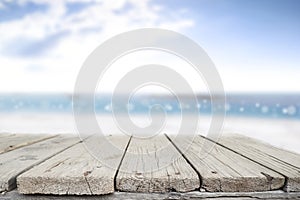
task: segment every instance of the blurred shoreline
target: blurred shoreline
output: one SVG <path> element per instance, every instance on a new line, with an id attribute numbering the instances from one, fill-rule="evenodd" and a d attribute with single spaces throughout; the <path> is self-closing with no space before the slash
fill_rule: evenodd
<path id="1" fill-rule="evenodd" d="M 231 93 L 226 95 L 225 111 L 227 116 L 266 118 L 277 118 L 300 119 L 300 93 L 269 93 L 265 94 L 261 93 L 245 93 L 237 94 Z M 115 101 L 114 110 L 120 113 L 129 111 L 130 113 L 137 114 L 143 114 L 149 112 L 153 105 L 160 105 L 167 114 L 179 114 L 183 110 L 186 112 L 198 110 L 200 114 L 210 114 L 214 111 L 222 111 L 223 104 L 216 99 L 217 103 L 221 103 L 217 107 L 213 107 L 211 100 L 209 95 L 203 94 L 204 95 L 197 94 L 197 103 L 194 102 L 192 95 L 183 95 L 184 102 L 178 102 L 178 100 L 175 96 L 163 94 L 151 94 L 135 95 L 128 101 L 127 96 L 120 94 L 115 97 L 118 101 Z M 0 112 L 10 113 L 27 112 L 50 113 L 73 113 L 73 98 L 71 94 L 10 94 L 0 93 Z M 92 108 L 98 114 L 108 114 L 112 112 L 111 98 L 111 94 L 95 94 L 95 102 L 94 107 L 89 106 L 89 100 L 83 95 L 76 96 L 76 101 L 77 103 L 83 111 Z M 125 101 L 127 104 L 123 106 Z"/>
<path id="2" fill-rule="evenodd" d="M 278 147 L 286 149 L 300 153 L 300 94 L 280 94 L 246 93 L 244 94 L 228 94 L 225 106 L 226 117 L 223 126 L 222 135 L 234 133 L 241 134 L 256 138 Z M 12 133 L 77 133 L 76 126 L 73 115 L 73 101 L 71 94 L 2 94 L 0 96 L 0 131 Z M 179 103 L 175 96 L 160 94 L 150 94 L 136 95 L 128 102 L 127 96 L 118 94 L 114 112 L 122 118 L 128 112 L 132 121 L 138 126 L 145 127 L 151 123 L 150 110 L 154 108 L 153 106 L 158 105 L 163 109 L 167 117 L 163 128 L 160 133 L 176 134 L 180 128 L 181 120 L 181 111 L 184 110 L 188 117 L 196 117 L 188 111 L 198 111 L 199 115 L 199 119 L 198 134 L 207 135 L 211 121 L 213 107 L 209 95 L 197 95 L 197 104 L 191 100 L 191 96 L 188 95 L 184 96 L 184 102 Z M 92 113 L 96 113 L 99 126 L 105 134 L 123 134 L 119 129 L 112 117 L 111 94 L 96 94 L 95 99 L 95 104 Z M 86 114 L 90 107 L 84 95 L 75 97 L 80 99 L 79 106 L 83 110 L 82 115 Z M 181 133 L 186 135 L 191 134 L 187 129 L 187 133 Z M 122 109 L 119 105 L 123 105 Z"/>
<path id="3" fill-rule="evenodd" d="M 261 140 L 277 147 L 300 153 L 300 121 L 296 119 L 277 119 L 234 116 L 227 116 L 224 121 L 222 135 L 233 134 L 241 134 Z M 17 133 L 23 134 L 30 133 L 42 134 L 51 133 L 55 134 L 60 133 L 69 133 L 78 134 L 77 131 L 73 115 L 65 113 L 37 113 L 31 112 L 9 113 L 5 113 L 1 112 L 0 116 L 2 120 L 0 120 L 0 132 Z M 104 133 L 111 134 L 123 134 L 116 125 L 111 115 L 107 114 L 97 115 L 98 125 Z M 179 129 L 181 120 L 180 115 L 167 115 L 165 126 L 160 133 L 176 134 Z M 207 135 L 211 120 L 210 116 L 200 116 L 199 119 L 198 133 L 202 135 Z M 131 120 L 138 126 L 143 127 L 148 125 L 152 122 L 148 115 L 138 114 L 131 116 Z M 187 135 L 190 133 L 181 133 Z"/>

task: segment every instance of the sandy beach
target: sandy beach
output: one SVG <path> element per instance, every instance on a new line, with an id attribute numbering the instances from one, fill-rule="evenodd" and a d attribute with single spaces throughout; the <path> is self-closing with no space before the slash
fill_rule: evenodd
<path id="1" fill-rule="evenodd" d="M 222 135 L 235 134 L 240 134 L 255 138 L 281 148 L 300 153 L 300 125 L 299 120 L 285 119 L 251 118 L 253 117 L 226 117 L 223 127 Z M 47 113 L 43 114 L 39 113 L 1 113 L 0 130 L 2 132 L 17 133 L 34 133 L 38 134 L 49 133 L 72 133 L 77 134 L 77 131 L 74 120 L 73 115 L 69 114 L 55 113 Z M 104 133 L 111 134 L 123 134 L 115 124 L 110 115 L 99 115 L 97 117 L 99 125 Z M 170 115 L 167 120 L 165 126 L 161 131 L 170 134 L 176 134 L 180 125 L 180 118 L 176 115 Z M 209 124 L 210 126 L 210 118 L 206 116 L 201 116 L 199 119 L 199 134 L 207 135 Z M 133 122 L 137 125 L 143 127 L 150 123 L 149 118 L 142 115 L 132 116 Z"/>

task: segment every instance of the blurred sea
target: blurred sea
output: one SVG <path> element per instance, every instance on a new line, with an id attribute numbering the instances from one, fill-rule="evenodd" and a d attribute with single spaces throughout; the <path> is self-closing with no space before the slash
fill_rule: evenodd
<path id="1" fill-rule="evenodd" d="M 221 134 L 233 134 L 237 133 L 256 138 L 278 147 L 300 153 L 300 94 L 227 94 L 227 99 L 225 107 L 226 112 L 226 116 Z M 0 132 L 19 133 L 19 134 L 34 133 L 38 134 L 45 133 L 69 133 L 78 134 L 72 111 L 72 95 L 64 94 L 0 94 Z M 181 117 L 180 113 L 181 109 L 188 111 L 197 109 L 200 113 L 197 133 L 207 136 L 211 121 L 211 112 L 212 108 L 209 96 L 197 96 L 198 104 L 193 104 L 190 97 L 185 97 L 185 104 L 179 104 L 175 97 L 159 95 L 135 95 L 129 102 L 126 109 L 120 110 L 118 102 L 123 102 L 127 101 L 124 96 L 118 96 L 115 109 L 119 111 L 120 116 L 128 109 L 130 114 L 130 118 L 136 125 L 141 127 L 149 125 L 152 121 L 149 115 L 149 111 L 151 107 L 158 104 L 162 106 L 167 114 L 166 124 L 160 133 L 177 134 L 181 123 Z M 95 97 L 95 109 L 97 120 L 102 132 L 106 134 L 123 134 L 112 117 L 111 96 L 107 95 L 99 95 Z M 75 98 L 80 98 L 80 108 L 85 109 L 86 99 L 80 95 Z M 190 130 L 179 134 L 191 134 Z M 188 117 L 194 117 L 194 115 L 188 115 Z"/>
<path id="2" fill-rule="evenodd" d="M 226 112 L 226 116 L 239 116 L 244 117 L 269 118 L 300 119 L 300 94 L 228 94 L 226 98 L 226 103 L 225 108 Z M 0 94 L 0 112 L 5 113 L 31 112 L 44 113 L 72 113 L 72 95 L 62 94 Z M 131 99 L 127 106 L 128 112 L 135 114 L 135 113 L 142 114 L 149 111 L 152 105 L 158 104 L 161 105 L 168 114 L 175 114 L 180 113 L 181 109 L 190 110 L 198 109 L 200 114 L 210 114 L 212 108 L 209 96 L 198 96 L 198 104 L 196 105 L 191 103 L 179 104 L 175 97 L 163 96 L 140 95 Z M 106 94 L 107 95 L 99 95 L 95 97 L 95 112 L 98 114 L 107 114 L 111 112 L 111 96 Z M 119 101 L 125 101 L 125 99 L 120 96 Z M 82 102 L 84 105 L 84 98 Z"/>

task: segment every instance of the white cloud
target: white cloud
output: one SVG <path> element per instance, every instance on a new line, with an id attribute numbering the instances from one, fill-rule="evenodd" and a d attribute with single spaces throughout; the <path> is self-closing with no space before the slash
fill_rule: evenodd
<path id="1" fill-rule="evenodd" d="M 138 28 L 151 27 L 156 27 L 167 28 L 176 31 L 182 31 L 189 27 L 193 26 L 193 21 L 189 19 L 184 19 L 179 16 L 172 14 L 160 5 L 155 5 L 149 1 L 133 0 L 104 1 L 91 1 L 75 0 L 60 1 L 40 0 L 19 0 L 15 2 L 22 6 L 29 2 L 37 4 L 44 4 L 50 8 L 45 11 L 38 11 L 29 13 L 20 19 L 1 22 L 0 31 L 0 78 L 1 82 L 0 87 L 0 92 L 32 92 L 36 91 L 45 92 L 58 92 L 63 91 L 72 92 L 75 79 L 81 65 L 90 52 L 102 42 L 111 37 L 122 32 Z M 67 3 L 86 3 L 85 9 L 74 10 L 69 14 Z M 33 67 L 36 68 L 40 66 L 43 70 L 27 70 Z"/>
<path id="2" fill-rule="evenodd" d="M 222 79 L 225 91 L 236 92 L 296 92 L 300 92 L 299 79 L 300 69 L 290 69 L 286 68 L 285 70 L 280 70 L 276 69 L 272 70 L 268 69 L 253 70 L 249 69 L 243 70 L 236 70 L 240 67 L 232 68 L 234 67 L 229 67 L 222 69 L 220 68 L 219 72 Z"/>
<path id="3" fill-rule="evenodd" d="M 171 10 L 157 3 L 155 4 L 148 0 L 118 0 L 114 1 L 98 0 L 67 0 L 63 1 L 57 0 L 18 0 L 14 1 L 6 0 L 0 2 L 0 9 L 6 9 L 6 2 L 15 3 L 25 8 L 27 3 L 31 3 L 48 6 L 47 10 L 38 10 L 27 14 L 23 18 L 0 22 L 0 92 L 72 92 L 77 74 L 86 57 L 99 45 L 107 39 L 122 32 L 139 28 L 152 27 L 164 28 L 185 33 L 190 27 L 194 27 L 197 19 L 191 19 L 183 17 L 189 11 L 185 9 Z M 251 58 L 250 56 L 239 58 L 230 53 L 214 49 L 210 50 L 214 42 L 207 42 L 207 49 L 209 54 L 213 59 L 220 72 L 226 91 L 300 91 L 298 75 L 300 71 L 296 70 L 296 66 L 291 69 L 278 70 L 282 68 L 276 61 L 264 60 L 259 57 Z M 81 9 L 69 11 L 68 4 L 76 3 L 84 5 Z M 202 26 L 192 29 L 200 35 L 196 40 L 200 39 L 202 29 L 206 26 Z M 190 80 L 193 85 L 197 85 L 197 79 L 191 76 Z M 115 74 L 114 80 L 121 74 Z M 177 64 L 172 59 L 169 63 Z M 133 61 L 130 65 L 138 63 Z M 222 47 L 221 43 L 217 48 Z"/>

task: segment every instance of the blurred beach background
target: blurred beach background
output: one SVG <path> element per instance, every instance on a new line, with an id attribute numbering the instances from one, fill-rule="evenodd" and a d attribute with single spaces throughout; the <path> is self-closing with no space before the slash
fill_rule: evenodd
<path id="1" fill-rule="evenodd" d="M 223 82 L 226 95 L 226 115 L 222 134 L 238 133 L 257 138 L 276 146 L 300 153 L 300 11 L 300 0 L 253 0 L 249 1 L 233 0 L 167 0 L 163 1 L 153 0 L 119 0 L 115 1 L 93 0 L 53 0 L 0 0 L 0 132 L 25 133 L 77 133 L 72 110 L 72 95 L 77 75 L 87 56 L 99 45 L 116 34 L 140 28 L 161 28 L 176 31 L 187 36 L 199 44 L 214 62 Z M 146 126 L 151 120 L 148 114 L 152 105 L 160 104 L 168 115 L 167 122 L 162 132 L 175 133 L 180 125 L 180 113 L 182 109 L 199 111 L 199 134 L 207 134 L 212 113 L 211 100 L 205 82 L 193 70 L 189 65 L 175 56 L 153 51 L 145 51 L 133 53 L 115 62 L 99 82 L 95 99 L 95 110 L 100 128 L 111 134 L 120 133 L 111 116 L 111 93 L 122 76 L 134 68 L 143 64 L 163 64 L 173 68 L 185 78 L 197 95 L 198 104 L 179 104 L 169 92 L 157 86 L 141 88 L 128 104 L 127 110 L 119 110 L 120 113 L 129 111 L 134 122 L 140 126 Z M 121 93 L 118 101 L 123 101 Z M 185 94 L 188 99 L 191 94 Z"/>

